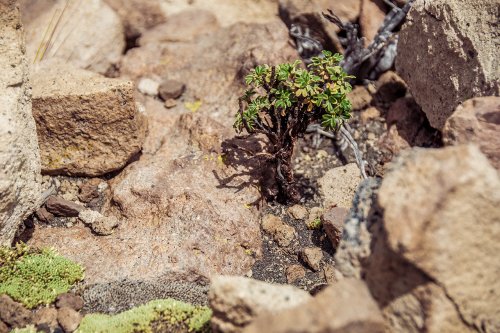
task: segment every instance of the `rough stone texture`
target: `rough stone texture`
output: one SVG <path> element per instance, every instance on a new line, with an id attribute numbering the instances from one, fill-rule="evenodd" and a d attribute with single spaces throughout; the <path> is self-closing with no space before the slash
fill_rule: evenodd
<path id="1" fill-rule="evenodd" d="M 295 219 L 302 220 L 306 219 L 307 215 L 308 217 L 308 213 L 307 208 L 306 208 L 303 206 L 297 204 L 292 206 L 287 209 L 288 214 Z"/>
<path id="2" fill-rule="evenodd" d="M 357 188 L 362 179 L 359 169 L 355 163 L 353 163 L 340 167 L 334 168 L 325 173 L 323 177 L 318 180 L 323 203 L 323 207 L 329 207 L 334 205 L 348 209 L 351 207 L 352 201 Z"/>
<path id="3" fill-rule="evenodd" d="M 153 96 L 153 97 L 158 95 L 159 89 L 159 82 L 149 78 L 142 78 L 139 82 L 137 86 L 138 91 L 146 95 Z"/>
<path id="4" fill-rule="evenodd" d="M 78 311 L 82 309 L 84 304 L 83 300 L 81 297 L 71 293 L 64 293 L 60 295 L 59 295 L 56 300 L 56 307 L 59 308 L 67 307 L 72 309 L 76 311 Z"/>
<path id="5" fill-rule="evenodd" d="M 385 18 L 385 10 L 386 6 L 383 0 L 361 0 L 361 9 L 359 21 L 360 26 L 361 30 L 361 35 L 366 38 L 366 45 L 372 42 L 383 22 Z"/>
<path id="6" fill-rule="evenodd" d="M 81 221 L 89 226 L 96 234 L 100 235 L 105 236 L 109 235 L 113 233 L 114 229 L 118 227 L 121 222 L 114 216 L 107 217 L 96 211 L 88 209 L 80 211 L 78 217 Z"/>
<path id="7" fill-rule="evenodd" d="M 159 24 L 163 23 L 166 19 L 165 15 L 162 11 L 161 6 L 161 1 L 157 0 L 103 0 L 107 4 L 117 13 L 121 20 L 124 27 L 125 35 L 127 39 L 132 40 L 138 37 L 148 30 Z"/>
<path id="8" fill-rule="evenodd" d="M 70 333 L 75 331 L 78 327 L 82 319 L 82 316 L 78 312 L 71 308 L 67 307 L 63 307 L 58 310 L 57 319 L 60 325 L 63 329 L 65 332 Z"/>
<path id="9" fill-rule="evenodd" d="M 110 182 L 111 199 L 100 212 L 106 216 L 115 216 L 122 222 L 112 235 L 97 237 L 82 223 L 69 228 L 46 228 L 36 225 L 29 244 L 37 246 L 52 246 L 65 256 L 82 264 L 86 270 L 86 282 L 89 289 L 94 284 L 114 287 L 102 298 L 97 294 L 98 287 L 94 288 L 96 308 L 122 307 L 132 300 L 126 300 L 123 280 L 140 283 L 163 278 L 171 282 L 165 283 L 166 295 L 182 281 L 194 285 L 206 282 L 213 274 L 244 275 L 261 255 L 261 237 L 259 211 L 251 205 L 259 200 L 260 194 L 254 185 L 260 172 L 258 161 L 235 149 L 240 143 L 252 154 L 262 151 L 262 144 L 237 138 L 232 127 L 244 76 L 258 63 L 277 64 L 297 58 L 297 53 L 289 43 L 287 27 L 275 17 L 275 22 L 267 24 L 237 24 L 229 28 L 222 28 L 211 34 L 200 36 L 191 42 L 179 43 L 152 43 L 127 51 L 121 69 L 122 75 L 130 77 L 166 77 L 184 82 L 189 88 L 184 94 L 182 103 L 167 111 L 160 100 L 139 95 L 149 122 L 149 133 L 144 144 L 143 154 Z M 185 102 L 193 103 L 200 100 L 200 106 L 194 113 L 186 107 Z M 175 292 L 175 296 L 189 295 L 188 287 Z M 146 301 L 155 294 L 154 290 L 140 295 Z M 113 293 L 124 296 L 119 302 L 113 299 Z"/>
<path id="10" fill-rule="evenodd" d="M 379 77 L 375 85 L 377 90 L 375 96 L 377 100 L 386 103 L 390 103 L 400 98 L 405 97 L 408 88 L 406 84 L 399 75 L 392 71 L 387 71 Z"/>
<path id="11" fill-rule="evenodd" d="M 311 269 L 315 271 L 319 271 L 320 269 L 321 262 L 323 258 L 323 253 L 321 249 L 322 248 L 315 247 L 311 247 L 309 248 L 304 248 L 300 253 L 300 255 L 302 259 Z"/>
<path id="12" fill-rule="evenodd" d="M 496 259 L 500 249 L 498 241 L 500 234 L 500 179 L 496 170 L 489 165 L 488 161 L 478 148 L 472 145 L 451 147 L 440 150 L 416 150 L 400 158 L 386 175 L 379 192 L 379 202 L 384 209 L 384 224 L 391 249 L 423 271 L 440 285 L 448 296 L 454 300 L 463 319 L 471 326 L 486 328 L 486 331 L 500 331 L 500 284 L 498 277 L 500 262 Z"/>
<path id="13" fill-rule="evenodd" d="M 286 247 L 290 245 L 297 236 L 295 229 L 291 226 L 287 224 L 280 218 L 273 215 L 269 214 L 264 216 L 262 220 L 262 228 L 265 232 L 269 233 L 276 242 L 282 247 Z"/>
<path id="14" fill-rule="evenodd" d="M 44 206 L 36 211 L 36 217 L 42 222 L 47 223 L 51 223 L 54 219 L 54 215 L 48 211 Z"/>
<path id="15" fill-rule="evenodd" d="M 337 248 L 342 236 L 343 230 L 344 222 L 349 212 L 347 209 L 339 207 L 335 207 L 330 209 L 323 213 L 321 217 L 322 225 L 323 229 L 327 235 L 333 247 L 333 248 Z"/>
<path id="16" fill-rule="evenodd" d="M 200 35 L 211 33 L 220 28 L 217 18 L 213 12 L 207 10 L 194 9 L 190 10 L 186 10 L 176 14 L 169 16 L 166 22 L 155 27 L 143 33 L 137 43 L 142 46 L 151 43 L 178 42 L 187 42 L 191 41 Z M 190 24 L 186 26 L 186 22 L 190 22 Z"/>
<path id="17" fill-rule="evenodd" d="M 81 211 L 85 209 L 85 207 L 71 201 L 63 199 L 63 198 L 55 196 L 50 196 L 45 203 L 46 209 L 51 213 L 57 216 L 68 217 L 74 217 L 78 216 Z"/>
<path id="18" fill-rule="evenodd" d="M 36 312 L 33 317 L 33 321 L 32 319 L 34 325 L 39 328 L 43 327 L 47 327 L 51 330 L 53 330 L 58 326 L 57 317 L 58 313 L 57 309 L 56 309 L 52 307 L 43 307 L 36 311 Z"/>
<path id="19" fill-rule="evenodd" d="M 82 184 L 79 187 L 78 199 L 82 202 L 83 202 L 87 203 L 92 201 L 93 200 L 98 198 L 101 192 L 99 188 L 99 187 L 101 183 L 107 184 L 102 180 L 98 178 L 93 178 L 86 181 Z"/>
<path id="20" fill-rule="evenodd" d="M 259 333 L 263 332 L 274 333 L 333 333 L 340 332 L 363 333 L 380 333 L 385 332 L 383 319 L 379 309 L 363 282 L 353 279 L 345 279 L 319 293 L 314 299 L 293 308 L 281 311 L 275 314 L 263 314 L 244 330 L 244 333 Z"/>
<path id="21" fill-rule="evenodd" d="M 213 316 L 211 322 L 214 332 L 234 333 L 240 332 L 260 314 L 271 312 L 273 313 L 302 304 L 312 298 L 307 292 L 292 286 L 270 284 L 263 282 L 242 277 L 218 276 L 212 279 L 209 294 L 209 303 L 213 312 Z"/>
<path id="22" fill-rule="evenodd" d="M 417 0 L 410 11 L 400 34 L 398 46 L 398 56 L 396 62 L 396 68 L 409 87 L 416 100 L 426 114 L 432 126 L 438 129 L 442 129 L 447 119 L 453 112 L 458 104 L 472 97 L 498 95 L 500 91 L 499 53 L 500 43 L 497 35 L 499 11 L 498 0 L 470 0 L 466 1 L 454 0 L 437 0 L 433 1 Z"/>
<path id="23" fill-rule="evenodd" d="M 0 333 L 9 333 L 10 330 L 8 326 L 4 322 L 0 321 Z"/>
<path id="24" fill-rule="evenodd" d="M 122 24 L 117 14 L 101 0 L 89 0 L 80 2 L 69 2 L 62 0 L 58 0 L 43 7 L 41 12 L 24 21 L 26 27 L 27 53 L 30 63 L 34 61 L 38 52 L 40 57 L 43 51 L 38 51 L 46 49 L 43 60 L 53 59 L 59 62 L 68 63 L 79 68 L 86 69 L 103 74 L 107 71 L 112 64 L 118 63 L 125 47 L 125 39 Z M 54 17 L 54 21 L 51 26 L 55 26 L 54 22 L 58 19 L 63 12 L 60 20 L 53 33 L 51 40 L 52 44 L 46 47 L 47 38 L 43 39 L 51 21 Z"/>
<path id="25" fill-rule="evenodd" d="M 40 159 L 36 134 L 35 123 L 31 114 L 31 99 L 28 83 L 28 67 L 25 55 L 23 33 L 16 1 L 5 1 L 0 2 L 0 69 L 0 130 L 0 245 L 10 245 L 19 226 L 27 216 L 39 207 L 41 190 Z"/>
<path id="26" fill-rule="evenodd" d="M 304 277 L 305 277 L 305 271 L 302 265 L 291 265 L 287 267 L 286 272 L 287 282 L 290 284 L 294 283 L 295 281 L 299 280 Z"/>
<path id="27" fill-rule="evenodd" d="M 492 97 L 480 97 L 469 100 L 460 105 L 450 117 L 447 121 L 443 131 L 443 140 L 446 145 L 455 145 L 469 143 L 474 143 L 479 145 L 481 151 L 487 156 L 494 167 L 500 170 L 500 97 L 490 96 Z"/>
<path id="28" fill-rule="evenodd" d="M 108 79 L 87 71 L 54 65 L 42 68 L 32 75 L 33 87 L 33 113 L 36 121 L 42 161 L 42 172 L 54 174 L 93 176 L 102 175 L 123 168 L 129 160 L 141 150 L 146 128 L 144 118 L 137 110 L 133 94 L 134 90 L 132 82 L 116 79 Z"/>
<path id="29" fill-rule="evenodd" d="M 0 295 L 0 320 L 2 321 L 12 328 L 22 328 L 26 326 L 31 321 L 32 315 L 30 311 L 26 309 L 23 305 L 12 300 L 9 296 L 5 295 Z"/>

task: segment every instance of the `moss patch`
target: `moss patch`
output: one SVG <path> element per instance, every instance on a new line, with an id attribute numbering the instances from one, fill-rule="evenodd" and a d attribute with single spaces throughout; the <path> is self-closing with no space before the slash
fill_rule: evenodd
<path id="1" fill-rule="evenodd" d="M 20 328 L 16 328 L 11 331 L 11 333 L 37 333 L 37 331 L 33 325 L 31 325 L 24 328 L 18 329 Z"/>
<path id="2" fill-rule="evenodd" d="M 91 314 L 84 317 L 76 333 L 127 333 L 146 332 L 150 333 L 155 332 L 209 332 L 209 322 L 212 312 L 208 307 L 195 306 L 170 299 L 164 300 L 156 300 L 113 316 L 102 314 Z"/>
<path id="3" fill-rule="evenodd" d="M 73 284 L 83 279 L 84 273 L 83 268 L 79 265 L 57 254 L 54 250 L 46 249 L 36 252 L 31 251 L 26 245 L 18 244 L 14 249 L 8 248 L 0 247 L 0 294 L 7 294 L 13 299 L 25 305 L 26 307 L 31 309 L 41 304 L 49 304 L 55 301 L 56 297 L 60 294 L 69 291 Z"/>

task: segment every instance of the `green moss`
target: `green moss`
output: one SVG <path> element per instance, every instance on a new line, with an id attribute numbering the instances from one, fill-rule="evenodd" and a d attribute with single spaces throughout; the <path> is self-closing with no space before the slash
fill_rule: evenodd
<path id="1" fill-rule="evenodd" d="M 41 304 L 49 304 L 55 301 L 56 297 L 60 294 L 69 291 L 73 284 L 83 279 L 84 273 L 81 266 L 59 255 L 55 251 L 48 249 L 42 250 L 38 252 L 33 252 L 25 245 L 19 244 L 14 249 L 4 247 L 0 248 L 0 294 L 7 294 L 13 299 L 24 304 L 28 308 L 33 308 Z"/>
<path id="2" fill-rule="evenodd" d="M 30 325 L 26 327 L 21 329 L 17 328 L 12 330 L 11 333 L 37 333 L 37 331 L 33 325 Z"/>
<path id="3" fill-rule="evenodd" d="M 85 316 L 80 325 L 76 333 L 109 333 L 156 332 L 209 332 L 209 321 L 212 313 L 208 307 L 195 306 L 170 299 L 164 300 L 156 300 L 116 315 L 92 314 Z"/>
<path id="4" fill-rule="evenodd" d="M 322 223 L 320 217 L 316 217 L 315 219 L 308 223 L 307 228 L 313 230 L 318 230 L 322 227 Z"/>

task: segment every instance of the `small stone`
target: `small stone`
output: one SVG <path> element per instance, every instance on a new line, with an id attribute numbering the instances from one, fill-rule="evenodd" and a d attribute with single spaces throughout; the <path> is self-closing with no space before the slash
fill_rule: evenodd
<path id="1" fill-rule="evenodd" d="M 45 207 L 41 207 L 41 208 L 37 210 L 36 215 L 38 219 L 42 222 L 46 223 L 50 223 L 53 221 L 54 217 L 54 216 L 52 213 L 48 212 L 46 208 Z"/>
<path id="2" fill-rule="evenodd" d="M 340 207 L 335 207 L 326 211 L 321 217 L 322 225 L 333 247 L 336 248 L 340 242 L 342 236 L 344 221 L 347 216 L 349 212 L 347 209 Z"/>
<path id="3" fill-rule="evenodd" d="M 372 100 L 372 96 L 368 90 L 368 89 L 363 86 L 356 86 L 347 96 L 352 106 L 352 110 L 356 111 L 361 110 L 368 106 L 370 104 Z"/>
<path id="4" fill-rule="evenodd" d="M 38 327 L 47 327 L 49 332 L 58 326 L 57 320 L 58 312 L 55 308 L 49 307 L 43 307 L 38 310 L 34 315 L 33 320 L 33 324 L 39 329 L 37 330 L 42 330 Z"/>
<path id="5" fill-rule="evenodd" d="M 306 218 L 308 213 L 307 209 L 304 206 L 296 204 L 288 208 L 288 214 L 293 218 L 298 220 L 302 220 Z"/>
<path id="6" fill-rule="evenodd" d="M 164 106 L 168 109 L 175 107 L 177 104 L 176 100 L 170 98 L 165 101 Z"/>
<path id="7" fill-rule="evenodd" d="M 56 300 L 56 307 L 59 308 L 68 307 L 77 311 L 81 310 L 82 309 L 84 304 L 83 300 L 80 296 L 70 293 L 64 293 L 60 295 L 59 295 Z"/>
<path id="8" fill-rule="evenodd" d="M 331 265 L 326 265 L 323 269 L 323 275 L 325 279 L 325 280 L 328 284 L 332 284 L 338 281 L 336 269 Z"/>
<path id="9" fill-rule="evenodd" d="M 79 188 L 79 190 L 78 199 L 83 202 L 87 203 L 99 197 L 100 192 L 98 187 L 101 182 L 103 182 L 101 179 L 97 178 L 93 178 L 83 183 Z"/>
<path id="10" fill-rule="evenodd" d="M 10 330 L 8 326 L 3 322 L 0 319 L 0 333 L 8 333 Z"/>
<path id="11" fill-rule="evenodd" d="M 370 107 L 365 110 L 361 112 L 360 116 L 360 120 L 362 124 L 366 124 L 370 121 L 376 119 L 380 117 L 380 111 L 375 107 Z"/>
<path id="12" fill-rule="evenodd" d="M 78 327 L 82 319 L 81 315 L 76 311 L 72 309 L 67 307 L 63 307 L 58 310 L 57 319 L 61 327 L 63 328 L 66 333 L 74 332 Z"/>
<path id="13" fill-rule="evenodd" d="M 55 196 L 51 196 L 46 200 L 45 206 L 48 211 L 56 216 L 63 217 L 74 217 L 78 216 L 81 211 L 86 208 L 81 205 L 77 204 L 71 201 L 63 199 L 63 198 Z"/>
<path id="14" fill-rule="evenodd" d="M 170 99 L 177 99 L 182 95 L 185 90 L 185 85 L 181 82 L 174 80 L 164 80 L 159 86 L 159 94 L 161 98 L 165 101 L 167 101 Z"/>
<path id="15" fill-rule="evenodd" d="M 6 295 L 2 295 L 0 298 L 0 320 L 8 325 L 13 328 L 22 328 L 29 324 L 31 320 L 32 316 L 30 311 L 25 308 L 22 304 L 16 302 Z"/>
<path id="16" fill-rule="evenodd" d="M 287 267 L 286 272 L 287 282 L 290 284 L 304 277 L 305 277 L 305 272 L 304 268 L 300 265 L 291 265 Z"/>
<path id="17" fill-rule="evenodd" d="M 319 271 L 320 269 L 320 265 L 323 258 L 323 253 L 321 249 L 322 248 L 315 247 L 312 247 L 308 248 L 304 248 L 301 252 L 301 257 L 308 266 L 315 271 Z"/>
<path id="18" fill-rule="evenodd" d="M 405 96 L 408 88 L 406 84 L 403 80 L 399 75 L 392 71 L 388 71 L 381 75 L 376 84 L 377 91 L 376 98 L 384 102 L 391 102 Z"/>
<path id="19" fill-rule="evenodd" d="M 279 246 L 284 247 L 289 246 L 296 236 L 296 232 L 294 228 L 288 225 L 282 221 L 279 217 L 269 214 L 264 217 L 262 221 L 262 226 L 263 230 L 272 235 L 273 239 L 277 242 Z"/>
<path id="20" fill-rule="evenodd" d="M 327 171 L 323 177 L 318 180 L 323 203 L 323 207 L 329 207 L 333 205 L 349 209 L 351 207 L 353 198 L 357 188 L 362 179 L 359 168 L 355 163 L 352 163 L 341 167 L 337 167 Z"/>
<path id="21" fill-rule="evenodd" d="M 119 225 L 119 220 L 115 217 L 107 217 L 96 211 L 87 209 L 79 213 L 78 217 L 81 221 L 89 226 L 96 234 L 104 236 L 112 234 L 114 229 Z"/>
<path id="22" fill-rule="evenodd" d="M 137 89 L 143 94 L 151 96 L 157 96 L 159 92 L 159 83 L 151 79 L 147 78 L 142 78 L 139 82 Z"/>

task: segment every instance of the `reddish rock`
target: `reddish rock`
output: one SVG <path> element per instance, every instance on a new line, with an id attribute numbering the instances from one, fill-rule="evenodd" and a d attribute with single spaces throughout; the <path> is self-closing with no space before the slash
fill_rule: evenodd
<path id="1" fill-rule="evenodd" d="M 54 330 L 58 325 L 57 317 L 58 313 L 57 309 L 56 309 L 52 307 L 42 307 L 36 311 L 33 317 L 33 324 L 38 328 L 45 327 L 49 328 L 50 331 Z"/>
<path id="2" fill-rule="evenodd" d="M 456 145 L 468 143 L 474 143 L 479 145 L 481 151 L 487 156 L 494 167 L 500 170 L 500 97 L 493 96 L 489 97 L 480 97 L 469 100 L 458 106 L 456 110 L 447 121 L 443 131 L 443 140 L 446 145 Z"/>
<path id="3" fill-rule="evenodd" d="M 0 295 L 0 320 L 12 328 L 23 328 L 31 322 L 32 316 L 31 312 L 28 310 L 21 304 L 12 300 L 9 296 L 5 295 Z"/>
<path id="4" fill-rule="evenodd" d="M 349 212 L 347 209 L 340 207 L 334 207 L 324 212 L 321 218 L 323 228 L 329 239 L 333 247 L 336 248 L 341 240 L 343 231 L 344 221 L 347 216 Z"/>
<path id="5" fill-rule="evenodd" d="M 323 253 L 321 249 L 322 248 L 315 247 L 311 247 L 309 248 L 304 248 L 300 253 L 300 255 L 302 259 L 311 269 L 315 271 L 319 271 L 320 269 L 321 262 L 323 258 Z"/>
<path id="6" fill-rule="evenodd" d="M 406 84 L 403 80 L 399 75 L 392 71 L 388 71 L 380 76 L 375 85 L 377 90 L 375 96 L 378 100 L 383 102 L 388 103 L 392 102 L 400 98 L 405 96 L 408 88 Z"/>
<path id="7" fill-rule="evenodd" d="M 59 308 L 67 307 L 72 309 L 76 311 L 78 311 L 82 309 L 84 304 L 83 300 L 80 296 L 70 293 L 64 293 L 60 295 L 59 295 L 56 300 L 56 307 Z"/>
<path id="8" fill-rule="evenodd" d="M 93 200 L 98 198 L 100 194 L 99 185 L 104 182 L 104 181 L 98 178 L 95 178 L 88 180 L 83 183 L 80 185 L 79 190 L 78 199 L 82 202 L 88 203 L 92 201 Z"/>
<path id="9" fill-rule="evenodd" d="M 2 321 L 0 321 L 0 333 L 8 333 L 10 330 L 8 326 Z"/>
<path id="10" fill-rule="evenodd" d="M 41 222 L 48 223 L 50 224 L 53 220 L 54 219 L 54 215 L 48 211 L 45 207 L 42 207 L 36 211 L 36 216 Z"/>
<path id="11" fill-rule="evenodd" d="M 47 211 L 57 216 L 64 217 L 77 217 L 81 211 L 85 209 L 85 207 L 81 205 L 65 199 L 52 195 L 46 200 L 45 205 Z"/>

